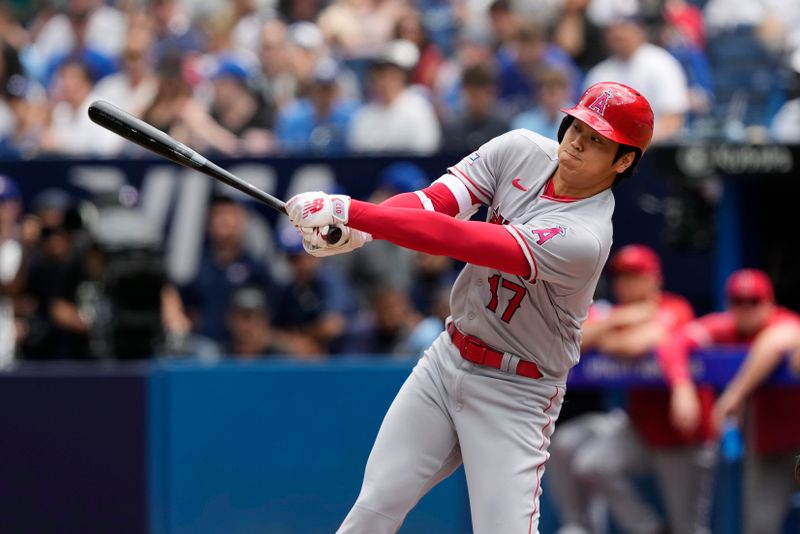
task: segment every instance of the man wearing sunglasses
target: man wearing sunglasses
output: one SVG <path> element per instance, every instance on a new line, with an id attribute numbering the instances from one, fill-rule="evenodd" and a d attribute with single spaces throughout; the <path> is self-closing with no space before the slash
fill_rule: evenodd
<path id="1" fill-rule="evenodd" d="M 717 401 L 713 413 L 714 426 L 719 430 L 726 424 L 737 423 L 746 410 L 744 478 L 744 533 L 780 532 L 795 488 L 792 476 L 796 455 L 800 448 L 800 426 L 796 423 L 800 410 L 800 388 L 759 388 L 788 354 L 795 361 L 800 343 L 800 315 L 776 305 L 772 283 L 764 272 L 754 269 L 743 269 L 733 273 L 726 283 L 727 311 L 709 314 L 689 324 L 657 352 L 667 378 L 673 389 L 691 381 L 688 366 L 688 356 L 692 350 L 713 345 L 729 346 L 744 345 L 750 349 L 738 372 Z"/>

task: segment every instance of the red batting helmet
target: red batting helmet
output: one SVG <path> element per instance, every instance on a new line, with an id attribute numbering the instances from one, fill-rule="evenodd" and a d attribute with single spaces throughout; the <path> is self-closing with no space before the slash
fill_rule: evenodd
<path id="1" fill-rule="evenodd" d="M 642 94 L 628 86 L 614 82 L 600 82 L 588 88 L 574 107 L 560 110 L 570 116 L 579 119 L 605 137 L 621 144 L 632 146 L 644 151 L 647 147 L 652 137 L 654 125 L 654 116 L 650 105 Z M 560 131 L 559 141 L 563 135 Z"/>

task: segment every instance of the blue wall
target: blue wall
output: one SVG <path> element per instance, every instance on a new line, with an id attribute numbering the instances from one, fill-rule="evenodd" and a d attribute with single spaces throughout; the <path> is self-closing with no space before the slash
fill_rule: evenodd
<path id="1" fill-rule="evenodd" d="M 4 431 L 0 444 L 0 532 L 40 534 L 44 532 L 189 534 L 258 532 L 304 534 L 333 532 L 356 498 L 368 453 L 385 411 L 410 370 L 411 362 L 356 359 L 305 364 L 278 360 L 208 364 L 169 361 L 147 365 L 82 365 L 28 366 L 0 373 L 0 423 Z M 432 491 L 409 516 L 402 533 L 462 533 L 470 531 L 465 481 L 460 471 Z M 613 365 L 596 356 L 586 358 L 576 370 L 570 387 L 622 386 L 635 382 L 652 384 L 651 361 L 640 365 Z M 714 518 L 715 534 L 738 534 L 740 465 L 729 462 L 720 465 Z M 725 382 L 742 354 L 714 353 L 701 356 L 694 367 L 700 381 Z M 545 534 L 555 531 L 557 519 L 545 493 L 540 531 Z M 773 379 L 777 383 L 800 383 L 782 368 Z"/>
<path id="2" fill-rule="evenodd" d="M 342 365 L 263 362 L 250 364 L 227 363 L 212 367 L 197 365 L 163 365 L 152 387 L 151 427 L 153 499 L 152 522 L 156 534 L 250 533 L 255 532 L 315 534 L 334 532 L 356 498 L 366 460 L 385 411 L 410 370 L 410 364 Z M 421 502 L 410 516 L 403 532 L 461 533 L 470 531 L 463 474 L 443 482 Z"/>

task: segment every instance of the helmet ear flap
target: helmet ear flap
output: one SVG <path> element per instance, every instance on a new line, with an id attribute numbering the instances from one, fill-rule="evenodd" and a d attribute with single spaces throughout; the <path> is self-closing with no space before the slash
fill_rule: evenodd
<path id="1" fill-rule="evenodd" d="M 575 118 L 569 115 L 565 115 L 565 116 L 562 120 L 558 130 L 557 137 L 558 142 L 561 143 L 564 137 L 567 130 L 571 125 Z"/>

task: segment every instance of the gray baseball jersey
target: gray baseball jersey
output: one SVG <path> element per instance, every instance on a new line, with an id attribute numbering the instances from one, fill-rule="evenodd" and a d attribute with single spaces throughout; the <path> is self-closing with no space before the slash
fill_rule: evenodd
<path id="1" fill-rule="evenodd" d="M 440 178 L 454 193 L 467 215 L 464 187 L 489 208 L 489 221 L 504 225 L 517 241 L 529 263 L 532 275 L 529 279 L 470 264 L 463 269 L 454 286 L 451 296 L 451 315 L 461 332 L 478 337 L 492 347 L 534 361 L 543 371 L 552 375 L 561 375 L 578 362 L 582 323 L 585 319 L 600 275 L 609 253 L 612 237 L 613 194 L 607 189 L 589 198 L 574 200 L 546 194 L 545 188 L 557 166 L 557 142 L 520 128 L 495 138 L 448 170 L 451 176 Z"/>
<path id="2" fill-rule="evenodd" d="M 528 259 L 532 275 L 527 279 L 468 263 L 457 280 L 451 293 L 451 313 L 457 327 L 495 348 L 535 362 L 545 374 L 537 380 L 465 361 L 447 333 L 442 333 L 423 356 L 390 407 L 369 457 L 360 496 L 339 529 L 339 534 L 395 534 L 408 512 L 423 495 L 463 462 L 468 484 L 473 531 L 477 534 L 537 533 L 542 476 L 549 454 L 547 450 L 564 395 L 567 370 L 578 361 L 581 327 L 610 247 L 613 196 L 608 190 L 589 198 L 573 201 L 548 194 L 548 184 L 557 164 L 557 143 L 525 130 L 515 130 L 492 140 L 452 168 L 438 180 L 453 192 L 462 218 L 471 216 L 478 206 L 473 197 L 490 207 L 489 221 L 505 225 Z M 417 192 L 425 209 L 433 209 L 432 201 L 422 192 Z"/>

